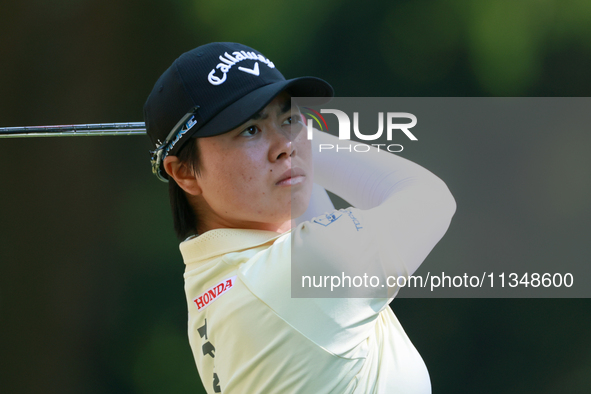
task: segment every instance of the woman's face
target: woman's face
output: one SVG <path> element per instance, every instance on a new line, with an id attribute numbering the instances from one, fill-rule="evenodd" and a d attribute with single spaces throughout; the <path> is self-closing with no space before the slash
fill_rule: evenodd
<path id="1" fill-rule="evenodd" d="M 259 113 L 239 127 L 224 134 L 198 139 L 200 155 L 201 171 L 197 178 L 201 194 L 196 197 L 199 219 L 204 228 L 200 232 L 216 228 L 250 228 L 284 232 L 290 228 L 290 220 L 304 213 L 308 205 L 312 191 L 313 175 L 311 143 L 306 137 L 298 108 L 291 108 L 290 96 L 284 92 L 278 96 Z"/>

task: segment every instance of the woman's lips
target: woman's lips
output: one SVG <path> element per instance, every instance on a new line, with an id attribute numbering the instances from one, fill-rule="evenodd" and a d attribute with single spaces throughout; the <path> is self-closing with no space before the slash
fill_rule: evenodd
<path id="1" fill-rule="evenodd" d="M 289 169 L 283 173 L 281 177 L 276 183 L 276 185 L 281 186 L 290 186 L 298 184 L 304 181 L 305 177 L 305 173 L 302 169 L 298 167 L 293 168 Z"/>

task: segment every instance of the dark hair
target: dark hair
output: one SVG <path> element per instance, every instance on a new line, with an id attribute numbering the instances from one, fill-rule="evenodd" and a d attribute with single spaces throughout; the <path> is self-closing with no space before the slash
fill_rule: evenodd
<path id="1" fill-rule="evenodd" d="M 198 218 L 194 208 L 188 201 L 185 191 L 177 184 L 173 178 L 168 176 L 169 186 L 169 195 L 175 232 L 179 240 L 183 240 L 189 236 L 197 233 L 197 228 Z M 190 170 L 199 176 L 200 170 L 200 161 L 199 146 L 196 138 L 190 138 L 187 142 L 176 155 L 179 161 L 188 165 Z"/>

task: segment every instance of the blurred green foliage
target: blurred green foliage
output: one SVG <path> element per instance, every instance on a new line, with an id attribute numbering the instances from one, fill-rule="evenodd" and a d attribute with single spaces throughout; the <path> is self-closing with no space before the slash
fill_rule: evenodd
<path id="1" fill-rule="evenodd" d="M 211 41 L 239 41 L 258 49 L 274 61 L 286 76 L 314 75 L 330 81 L 340 96 L 588 96 L 591 89 L 591 2 L 584 0 L 463 0 L 278 2 L 269 0 L 239 1 L 192 1 L 36 0 L 29 2 L 3 2 L 0 6 L 0 126 L 131 121 L 142 120 L 142 105 L 158 76 L 184 51 Z M 1 391 L 19 393 L 196 393 L 202 390 L 187 340 L 182 264 L 169 213 L 166 187 L 149 174 L 147 138 L 129 137 L 121 139 L 86 139 L 2 140 L 0 255 Z M 415 151 L 413 158 L 442 177 L 458 200 L 459 210 L 448 234 L 427 260 L 484 258 L 537 259 L 588 259 L 590 209 L 588 129 L 571 139 L 545 136 L 503 152 L 491 136 L 475 135 L 471 141 L 448 141 L 437 150 Z M 434 393 L 588 393 L 591 389 L 590 300 L 399 300 L 392 306 L 430 369 Z M 472 167 L 477 157 L 506 155 L 506 171 L 514 178 L 482 178 L 482 169 Z"/>

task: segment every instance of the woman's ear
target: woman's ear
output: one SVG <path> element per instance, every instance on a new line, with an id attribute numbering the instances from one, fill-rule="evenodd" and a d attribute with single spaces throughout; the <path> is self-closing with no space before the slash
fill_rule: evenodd
<path id="1" fill-rule="evenodd" d="M 168 156 L 164 159 L 163 166 L 167 174 L 174 179 L 177 184 L 188 194 L 196 196 L 202 193 L 197 176 L 187 164 L 187 163 L 182 162 L 175 156 Z"/>

